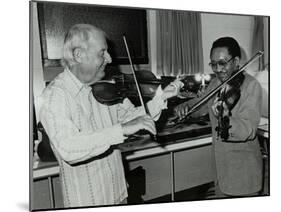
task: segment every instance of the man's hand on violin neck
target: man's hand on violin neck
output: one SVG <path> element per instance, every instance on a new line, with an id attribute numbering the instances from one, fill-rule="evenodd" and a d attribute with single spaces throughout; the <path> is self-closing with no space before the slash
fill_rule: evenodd
<path id="1" fill-rule="evenodd" d="M 170 98 L 178 95 L 180 90 L 183 86 L 184 84 L 178 79 L 176 79 L 167 86 L 165 88 L 163 91 L 162 97 L 164 101 L 165 100 L 166 100 Z"/>
<path id="2" fill-rule="evenodd" d="M 213 105 L 212 106 L 212 110 L 216 118 L 220 117 L 219 116 L 220 110 L 223 110 L 222 114 L 223 118 L 225 116 L 229 116 L 229 110 L 225 102 L 223 102 L 217 97 L 214 101 Z"/>
<path id="3" fill-rule="evenodd" d="M 180 120 L 186 117 L 187 114 L 189 110 L 188 103 L 186 102 L 184 103 L 183 103 L 179 105 L 174 108 L 174 112 L 176 115 Z"/>
<path id="4" fill-rule="evenodd" d="M 139 131 L 140 130 L 146 130 L 155 135 L 156 135 L 156 131 L 155 124 L 151 117 L 147 115 L 143 115 L 145 116 L 140 116 L 128 122 L 121 124 L 123 132 L 124 135 L 126 136 L 131 135 Z"/>

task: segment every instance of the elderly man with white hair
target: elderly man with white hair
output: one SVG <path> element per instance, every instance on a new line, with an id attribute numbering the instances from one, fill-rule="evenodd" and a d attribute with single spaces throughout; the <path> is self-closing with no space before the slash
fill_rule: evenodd
<path id="1" fill-rule="evenodd" d="M 77 24 L 72 27 L 65 36 L 62 62 L 65 70 L 55 78 L 45 89 L 42 95 L 43 103 L 40 112 L 40 120 L 44 127 L 49 137 L 51 146 L 59 163 L 60 169 L 60 176 L 65 207 L 75 207 L 101 205 L 105 205 L 122 204 L 126 203 L 127 193 L 126 183 L 120 150 L 116 146 L 124 141 L 129 135 L 133 134 L 142 129 L 146 130 L 153 134 L 157 134 L 153 120 L 158 120 L 162 109 L 166 108 L 167 103 L 167 99 L 177 94 L 181 85 L 179 81 L 175 81 L 172 85 L 168 85 L 164 90 L 160 90 L 157 94 L 147 105 L 150 112 L 150 116 L 144 115 L 141 109 L 134 106 L 127 98 L 120 104 L 109 106 L 99 103 L 92 94 L 90 85 L 102 79 L 105 74 L 104 72 L 106 65 L 112 61 L 111 57 L 108 50 L 105 33 L 100 29 L 94 26 L 87 24 Z"/>

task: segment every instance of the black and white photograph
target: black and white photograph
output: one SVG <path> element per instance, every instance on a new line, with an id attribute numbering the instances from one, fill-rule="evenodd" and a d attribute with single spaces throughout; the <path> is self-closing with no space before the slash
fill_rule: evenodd
<path id="1" fill-rule="evenodd" d="M 29 69 L 30 85 L 29 110 L 30 114 L 29 167 L 29 207 L 31 211 L 129 206 L 149 205 L 185 202 L 191 203 L 195 201 L 210 202 L 240 199 L 269 198 L 271 194 L 270 171 L 270 116 L 269 101 L 270 51 L 270 28 L 271 16 L 264 13 L 259 14 L 167 9 L 84 3 L 29 1 L 30 24 L 30 65 Z"/>

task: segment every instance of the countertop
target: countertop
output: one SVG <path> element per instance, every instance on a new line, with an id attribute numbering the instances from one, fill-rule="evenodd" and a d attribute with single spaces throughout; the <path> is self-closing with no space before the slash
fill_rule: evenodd
<path id="1" fill-rule="evenodd" d="M 140 158 L 173 151 L 182 149 L 193 148 L 204 145 L 207 145 L 211 143 L 211 127 L 209 122 L 204 122 L 200 124 L 180 124 L 175 126 L 167 127 L 159 132 L 157 136 L 157 141 L 152 141 L 149 135 L 136 135 L 130 138 L 125 142 L 117 146 L 128 161 Z M 59 167 L 57 162 L 42 162 L 37 155 L 34 156 L 33 171 L 33 178 L 34 180 L 50 176 L 59 175 Z M 258 135 L 268 138 L 268 118 L 262 118 L 258 130 Z"/>
<path id="2" fill-rule="evenodd" d="M 201 124 L 180 124 L 172 127 L 168 127 L 163 130 L 161 130 L 157 136 L 157 141 L 152 141 L 149 135 L 135 135 L 123 143 L 118 145 L 118 147 L 127 160 L 131 160 L 139 158 L 172 151 L 187 148 L 192 148 L 197 146 L 204 145 L 211 143 L 211 128 L 209 122 Z M 35 155 L 33 165 L 33 179 L 37 179 L 56 175 L 59 173 L 59 169 L 57 161 L 51 162 L 42 162 L 37 155 Z"/>

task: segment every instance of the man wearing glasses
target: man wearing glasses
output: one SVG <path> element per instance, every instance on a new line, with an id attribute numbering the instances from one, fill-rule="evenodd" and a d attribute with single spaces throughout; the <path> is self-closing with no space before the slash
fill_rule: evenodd
<path id="1" fill-rule="evenodd" d="M 247 73 L 242 72 L 242 74 L 236 78 L 233 83 L 229 83 L 197 111 L 192 114 L 193 117 L 199 116 L 208 111 L 212 127 L 212 146 L 215 175 L 215 187 L 216 197 L 221 198 L 237 196 L 253 196 L 258 195 L 262 187 L 262 158 L 258 141 L 256 134 L 261 115 L 262 97 L 262 90 L 258 81 Z M 202 97 L 188 101 L 176 107 L 175 112 L 179 118 L 184 118 L 190 107 L 231 76 L 238 71 L 241 57 L 241 52 L 240 47 L 236 40 L 230 37 L 223 37 L 218 39 L 214 42 L 210 51 L 210 62 L 209 64 L 216 76 L 210 83 L 205 93 Z M 232 90 L 236 91 L 233 95 L 238 92 L 238 98 L 234 101 L 227 102 L 222 96 L 226 96 Z M 226 129 L 222 130 L 223 122 L 227 123 Z"/>

